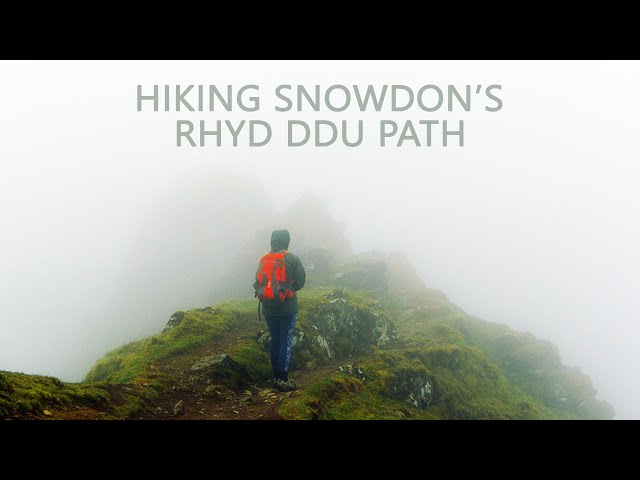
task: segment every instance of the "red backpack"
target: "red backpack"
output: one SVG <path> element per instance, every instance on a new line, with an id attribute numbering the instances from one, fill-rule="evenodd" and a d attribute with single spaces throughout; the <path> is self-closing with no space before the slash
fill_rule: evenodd
<path id="1" fill-rule="evenodd" d="M 277 253 L 269 253 L 263 256 L 260 261 L 256 276 L 257 285 L 256 294 L 260 301 L 276 302 L 281 303 L 294 296 L 294 290 L 292 287 L 293 279 L 287 279 L 285 257 L 288 251 L 282 251 Z"/>

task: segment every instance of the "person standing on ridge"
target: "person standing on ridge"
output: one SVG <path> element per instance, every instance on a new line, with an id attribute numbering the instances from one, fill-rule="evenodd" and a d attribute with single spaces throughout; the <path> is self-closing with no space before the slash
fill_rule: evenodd
<path id="1" fill-rule="evenodd" d="M 255 295 L 259 300 L 271 337 L 270 358 L 273 371 L 275 387 L 280 391 L 287 391 L 296 390 L 296 386 L 288 377 L 288 370 L 291 354 L 294 331 L 297 319 L 298 305 L 296 292 L 304 287 L 306 274 L 302 264 L 297 256 L 287 251 L 290 241 L 290 236 L 287 229 L 273 231 L 271 237 L 271 251 L 262 257 L 259 263 L 254 284 Z"/>

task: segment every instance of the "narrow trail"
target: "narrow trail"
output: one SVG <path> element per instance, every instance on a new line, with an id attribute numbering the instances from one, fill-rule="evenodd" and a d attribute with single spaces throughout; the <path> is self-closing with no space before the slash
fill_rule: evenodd
<path id="1" fill-rule="evenodd" d="M 331 366 L 311 371 L 293 372 L 289 375 L 298 386 L 298 390 L 290 392 L 279 392 L 266 384 L 256 384 L 241 392 L 237 393 L 223 387 L 192 382 L 188 371 L 179 377 L 177 384 L 168 389 L 167 393 L 160 395 L 158 399 L 150 402 L 146 413 L 136 418 L 140 419 L 191 420 L 195 419 L 204 420 L 270 420 L 281 419 L 276 410 L 280 404 L 288 398 L 297 396 L 309 384 L 334 370 L 336 366 Z M 181 402 L 183 407 L 180 412 L 174 412 L 175 407 Z"/>
<path id="2" fill-rule="evenodd" d="M 239 392 L 235 392 L 220 385 L 204 382 L 191 371 L 191 367 L 196 361 L 205 356 L 227 353 L 239 341 L 257 337 L 261 330 L 265 329 L 264 323 L 251 322 L 228 334 L 223 338 L 162 360 L 151 366 L 151 370 L 165 386 L 158 391 L 158 397 L 152 400 L 147 400 L 142 411 L 132 416 L 131 420 L 269 420 L 281 419 L 276 411 L 281 403 L 300 394 L 306 387 L 336 369 L 340 364 L 324 366 L 316 369 L 290 372 L 290 376 L 299 389 L 291 392 L 279 392 L 273 388 L 268 381 L 258 382 Z M 102 420 L 112 416 L 112 407 L 101 408 L 81 405 L 72 405 L 50 410 L 51 415 L 30 418 L 74 420 Z M 135 386 L 124 384 L 113 384 L 108 387 L 112 406 L 123 405 L 126 396 L 135 393 Z"/>
<path id="3" fill-rule="evenodd" d="M 227 353 L 234 343 L 250 338 L 257 338 L 260 331 L 265 329 L 264 323 L 252 322 L 222 339 L 192 350 L 185 354 L 167 359 L 155 367 L 163 377 L 173 381 L 157 399 L 150 401 L 144 414 L 135 418 L 140 419 L 190 420 L 194 419 L 205 420 L 272 420 L 281 418 L 277 412 L 278 406 L 288 398 L 297 396 L 305 387 L 336 369 L 338 364 L 310 370 L 290 372 L 290 377 L 298 385 L 298 390 L 290 392 L 278 392 L 267 382 L 257 383 L 240 392 L 235 392 L 219 385 L 202 383 L 189 369 L 196 361 L 205 356 Z M 175 408 L 182 401 L 182 408 Z"/>

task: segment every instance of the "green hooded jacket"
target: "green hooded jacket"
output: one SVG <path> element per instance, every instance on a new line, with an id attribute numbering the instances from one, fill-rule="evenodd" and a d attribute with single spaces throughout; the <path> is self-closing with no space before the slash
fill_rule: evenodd
<path id="1" fill-rule="evenodd" d="M 304 287 L 306 278 L 306 274 L 302 263 L 297 256 L 291 253 L 287 253 L 284 258 L 286 267 L 286 278 L 295 280 L 293 285 L 296 292 Z M 262 302 L 262 311 L 265 316 L 292 315 L 297 314 L 299 309 L 296 293 L 293 297 L 287 298 L 283 303 L 271 302 Z M 288 230 L 276 230 L 272 232 L 270 253 L 276 253 L 287 249 L 289 245 L 290 237 Z M 256 279 L 253 285 L 256 292 L 258 288 L 258 282 Z"/>

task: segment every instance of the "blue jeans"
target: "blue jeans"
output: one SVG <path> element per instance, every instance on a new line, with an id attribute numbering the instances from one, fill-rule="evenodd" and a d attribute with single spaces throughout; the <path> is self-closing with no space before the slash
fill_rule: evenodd
<path id="1" fill-rule="evenodd" d="M 292 315 L 282 315 L 264 316 L 268 326 L 271 338 L 270 356 L 274 377 L 288 380 L 288 371 L 291 355 L 294 332 L 297 319 L 297 314 Z"/>

